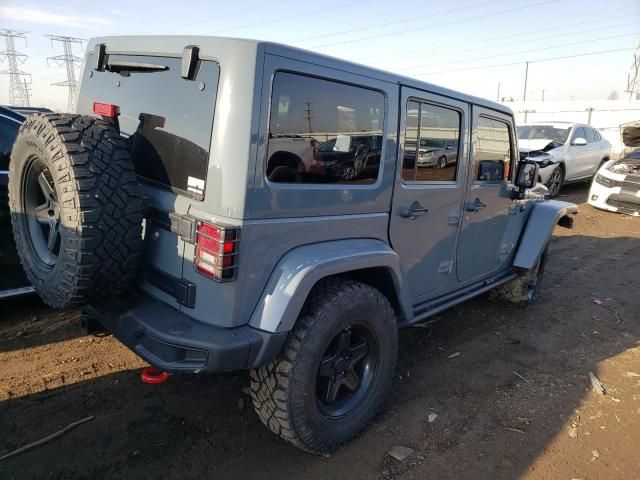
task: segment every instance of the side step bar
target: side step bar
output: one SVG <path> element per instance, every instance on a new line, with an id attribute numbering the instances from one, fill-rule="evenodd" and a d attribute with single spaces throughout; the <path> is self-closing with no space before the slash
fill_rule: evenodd
<path id="1" fill-rule="evenodd" d="M 0 290 L 0 300 L 22 296 L 32 294 L 36 292 L 32 286 L 28 286 L 26 287 L 16 288 L 14 289 Z"/>
<path id="2" fill-rule="evenodd" d="M 510 272 L 505 275 L 489 278 L 438 298 L 414 306 L 414 318 L 399 324 L 400 327 L 406 327 L 424 321 L 429 317 L 437 314 L 467 300 L 479 295 L 510 281 L 514 279 L 519 275 L 515 272 Z"/>

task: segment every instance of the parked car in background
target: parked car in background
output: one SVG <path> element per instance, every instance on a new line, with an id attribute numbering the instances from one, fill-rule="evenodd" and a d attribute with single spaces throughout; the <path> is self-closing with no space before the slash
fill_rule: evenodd
<path id="1" fill-rule="evenodd" d="M 456 163 L 458 155 L 458 139 L 447 140 L 441 139 L 421 138 L 417 162 L 419 167 L 427 167 L 444 168 L 449 165 Z"/>
<path id="2" fill-rule="evenodd" d="M 620 159 L 607 162 L 599 169 L 593 180 L 589 194 L 588 203 L 593 206 L 600 209 L 627 214 L 640 217 L 640 123 L 627 126 L 622 130 L 622 139 L 625 146 L 633 149 Z"/>
<path id="3" fill-rule="evenodd" d="M 313 152 L 313 162 L 308 169 L 311 174 L 329 178 L 338 177 L 346 181 L 351 181 L 358 177 L 365 177 L 368 171 L 376 176 L 380 163 L 380 156 L 382 149 L 382 135 L 341 135 L 318 145 Z"/>
<path id="4" fill-rule="evenodd" d="M 589 180 L 595 175 L 601 165 L 610 159 L 611 145 L 597 130 L 590 126 L 585 124 L 565 122 L 537 122 L 519 126 L 517 130 L 520 158 L 538 162 L 540 166 L 540 176 L 539 181 L 547 186 L 551 197 L 558 195 L 562 186 L 566 183 Z"/>

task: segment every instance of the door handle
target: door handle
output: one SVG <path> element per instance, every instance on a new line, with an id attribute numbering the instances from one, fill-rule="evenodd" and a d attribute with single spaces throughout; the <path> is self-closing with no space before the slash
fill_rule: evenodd
<path id="1" fill-rule="evenodd" d="M 468 203 L 466 207 L 466 212 L 476 213 L 481 209 L 486 207 L 488 205 L 487 204 L 483 202 L 478 198 L 476 198 L 472 203 Z"/>
<path id="2" fill-rule="evenodd" d="M 419 216 L 421 216 L 428 212 L 428 209 L 422 206 L 418 201 L 414 201 L 409 207 L 401 207 L 400 212 L 399 211 L 401 217 L 410 219 L 415 220 Z"/>

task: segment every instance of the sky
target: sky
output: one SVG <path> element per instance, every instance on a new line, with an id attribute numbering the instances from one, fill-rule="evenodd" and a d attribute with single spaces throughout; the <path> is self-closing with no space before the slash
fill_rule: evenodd
<path id="1" fill-rule="evenodd" d="M 231 2 L 191 0 L 187 3 L 164 0 L 114 0 L 99 2 L 88 0 L 56 0 L 45 2 L 0 0 L 0 29 L 27 30 L 27 43 L 16 39 L 17 50 L 29 56 L 20 69 L 31 74 L 32 105 L 66 110 L 67 88 L 50 84 L 66 80 L 65 68 L 46 58 L 62 54 L 62 44 L 49 41 L 47 34 L 87 38 L 108 35 L 177 35 L 181 34 L 227 36 L 275 41 L 361 63 L 494 100 L 500 96 L 522 101 L 526 62 L 529 62 L 527 98 L 551 100 L 605 100 L 613 90 L 622 95 L 636 48 L 640 45 L 640 0 L 453 0 L 442 1 L 410 0 L 331 0 L 307 4 L 298 0 L 238 0 Z M 0 104 L 9 103 L 9 75 L 0 75 Z M 75 44 L 74 54 L 83 57 L 83 45 Z M 8 68 L 6 58 L 0 70 Z"/>

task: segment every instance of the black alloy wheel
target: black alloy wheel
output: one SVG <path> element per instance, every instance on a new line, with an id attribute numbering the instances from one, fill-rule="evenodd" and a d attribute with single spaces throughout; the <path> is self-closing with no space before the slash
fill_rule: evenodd
<path id="1" fill-rule="evenodd" d="M 374 333 L 366 325 L 357 323 L 337 334 L 330 343 L 321 360 L 316 381 L 316 398 L 321 411 L 328 417 L 339 417 L 348 413 L 357 407 L 366 394 L 375 376 L 379 358 L 379 343 Z"/>
<path id="2" fill-rule="evenodd" d="M 31 246 L 37 259 L 48 268 L 52 268 L 57 262 L 60 249 L 61 238 L 60 231 L 61 227 L 60 208 L 52 175 L 46 163 L 38 157 L 33 156 L 29 161 L 24 178 L 22 201 L 23 210 L 26 215 L 26 219 Z"/>

